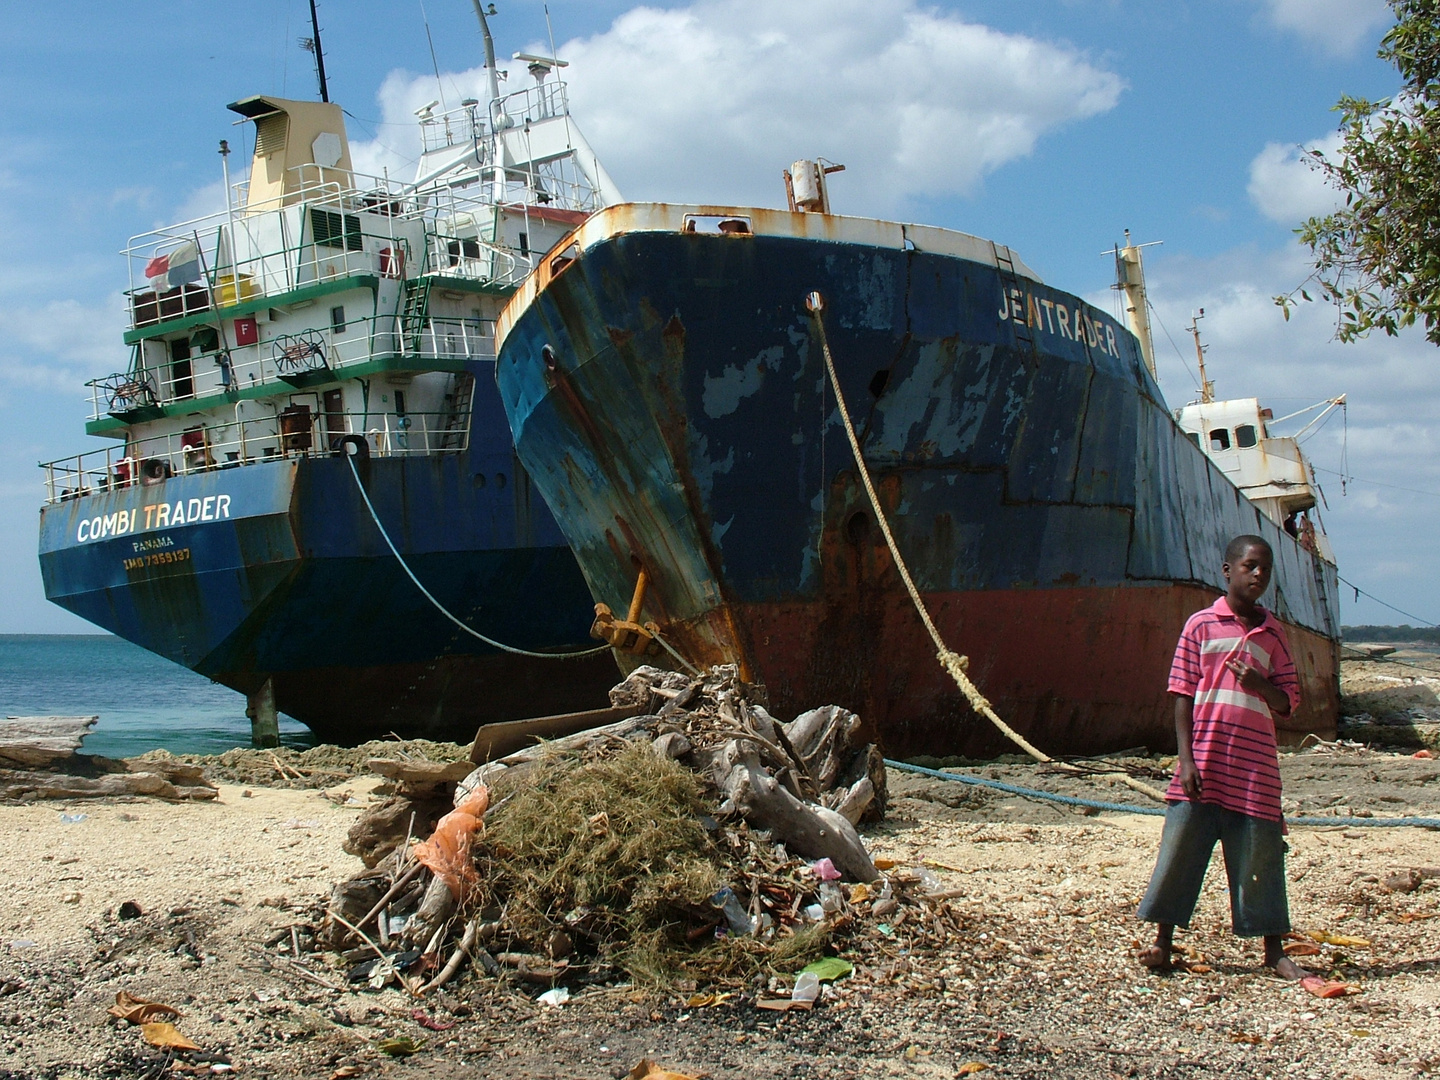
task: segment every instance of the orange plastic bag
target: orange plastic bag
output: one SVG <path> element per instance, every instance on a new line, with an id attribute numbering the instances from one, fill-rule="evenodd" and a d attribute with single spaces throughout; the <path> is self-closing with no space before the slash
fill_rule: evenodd
<path id="1" fill-rule="evenodd" d="M 413 847 L 414 857 L 446 884 L 457 901 L 463 901 L 479 881 L 471 857 L 471 847 L 475 833 L 480 827 L 489 803 L 489 789 L 480 785 L 454 810 L 440 819 L 430 839 Z"/>

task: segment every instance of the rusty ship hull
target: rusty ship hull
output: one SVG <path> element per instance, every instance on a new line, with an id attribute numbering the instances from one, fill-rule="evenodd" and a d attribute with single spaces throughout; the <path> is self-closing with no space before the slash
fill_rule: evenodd
<path id="1" fill-rule="evenodd" d="M 875 221 L 746 209 L 625 205 L 595 215 L 525 284 L 501 316 L 497 376 L 519 456 L 565 532 L 595 598 L 625 612 L 642 568 L 648 584 L 639 616 L 693 664 L 737 662 L 746 678 L 763 683 L 780 715 L 832 701 L 859 712 L 891 754 L 981 754 L 1002 748 L 941 668 L 874 521 L 839 420 L 807 294 L 818 290 L 840 385 L 899 548 L 941 633 L 1006 720 L 1048 752 L 1093 753 L 1175 743 L 1164 678 L 1184 619 L 1223 591 L 1220 563 L 1225 541 L 1240 532 L 1265 535 L 1277 553 L 1270 605 L 1285 625 L 1301 674 L 1304 704 L 1285 724 L 1289 733 L 1333 733 L 1338 707 L 1338 605 L 1336 571 L 1264 516 L 1178 428 L 1127 327 L 1080 299 L 1040 283 L 1009 250 L 962 234 Z M 723 232 L 696 228 L 715 219 L 739 222 Z"/>

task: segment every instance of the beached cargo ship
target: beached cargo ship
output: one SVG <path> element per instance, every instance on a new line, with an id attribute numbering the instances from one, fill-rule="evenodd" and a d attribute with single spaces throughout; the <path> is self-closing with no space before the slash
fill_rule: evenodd
<path id="1" fill-rule="evenodd" d="M 559 521 L 597 599 L 625 616 L 602 612 L 597 630 L 661 663 L 738 663 L 745 677 L 765 684 L 777 715 L 832 701 L 859 712 L 894 754 L 977 754 L 1004 747 L 940 667 L 875 522 L 840 424 L 807 294 L 818 292 L 840 384 L 899 547 L 948 646 L 969 657 L 969 673 L 1005 719 L 1046 751 L 1093 753 L 1141 745 L 1174 746 L 1165 677 L 1183 620 L 1222 592 L 1221 551 L 1235 533 L 1261 533 L 1277 552 L 1270 603 L 1287 628 L 1302 676 L 1304 703 L 1286 729 L 1333 733 L 1337 710 L 1337 578 L 1322 535 L 1287 531 L 1316 502 L 1296 446 L 1269 436 L 1257 403 L 1238 434 L 1222 432 L 1214 406 L 1171 414 L 1156 382 L 1148 341 L 1086 301 L 1045 284 L 1007 247 L 954 231 L 828 214 L 818 165 L 796 163 L 805 190 L 790 210 L 648 204 L 615 205 L 588 219 L 524 283 L 500 317 L 498 380 L 520 459 Z M 1229 477 L 1229 457 L 1268 454 L 1288 470 L 1252 502 Z M 1146 311 L 1136 248 L 1116 250 L 1131 313 Z"/>
<path id="2" fill-rule="evenodd" d="M 255 128 L 249 182 L 228 189 L 225 211 L 132 238 L 124 252 L 130 271 L 127 367 L 93 383 L 89 431 L 114 445 L 45 464 L 46 494 L 40 522 L 40 561 L 47 597 L 92 622 L 247 695 L 259 737 L 273 739 L 277 709 L 305 723 L 326 741 L 356 741 L 389 733 L 470 739 L 481 722 L 603 706 L 615 663 L 587 639 L 592 600 L 564 539 L 517 461 L 494 381 L 494 323 L 503 302 L 552 243 L 618 194 L 571 118 L 553 58 L 527 56 L 533 87 L 501 97 L 487 31 L 492 100 L 419 111 L 423 152 L 415 179 L 404 183 L 354 172 L 340 106 L 259 95 L 229 106 Z M 549 654 L 590 651 L 591 656 L 561 661 Z"/>

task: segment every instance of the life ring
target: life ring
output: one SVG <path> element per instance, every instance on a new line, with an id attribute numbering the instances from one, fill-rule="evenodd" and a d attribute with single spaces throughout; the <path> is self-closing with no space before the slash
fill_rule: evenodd
<path id="1" fill-rule="evenodd" d="M 353 434 L 349 434 L 340 437 L 332 442 L 334 456 L 343 456 L 355 458 L 360 464 L 367 461 L 370 455 L 370 447 L 368 442 L 364 437 Z"/>

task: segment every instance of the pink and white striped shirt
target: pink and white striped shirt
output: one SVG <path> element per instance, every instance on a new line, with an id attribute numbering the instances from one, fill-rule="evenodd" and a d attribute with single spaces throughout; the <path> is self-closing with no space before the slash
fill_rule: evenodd
<path id="1" fill-rule="evenodd" d="M 1192 741 L 1193 756 L 1201 778 L 1201 801 L 1263 819 L 1282 822 L 1281 788 L 1274 720 L 1264 699 L 1243 689 L 1225 662 L 1242 655 L 1287 695 L 1293 712 L 1299 705 L 1299 680 L 1282 626 L 1267 610 L 1260 625 L 1253 628 L 1232 612 L 1224 595 L 1210 607 L 1191 616 L 1180 636 L 1169 679 L 1169 692 L 1194 698 Z M 1186 800 L 1177 770 L 1165 795 L 1171 800 Z"/>

